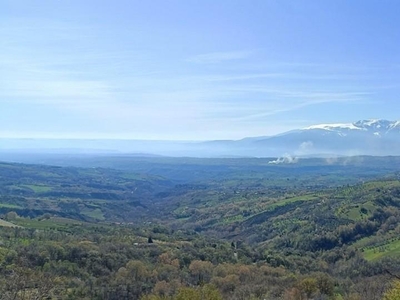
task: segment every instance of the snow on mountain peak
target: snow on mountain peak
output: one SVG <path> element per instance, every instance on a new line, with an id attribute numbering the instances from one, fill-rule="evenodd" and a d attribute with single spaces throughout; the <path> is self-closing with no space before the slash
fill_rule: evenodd
<path id="1" fill-rule="evenodd" d="M 332 130 L 343 129 L 349 129 L 360 130 L 362 129 L 356 126 L 352 123 L 338 123 L 336 124 L 323 124 L 315 125 L 305 128 L 306 130 L 315 129 L 320 129 L 332 131 Z"/>
<path id="2" fill-rule="evenodd" d="M 397 122 L 392 122 L 391 127 L 390 125 L 391 128 L 400 127 L 400 121 L 395 121 Z"/>
<path id="3" fill-rule="evenodd" d="M 377 119 L 369 119 L 367 120 L 363 120 L 357 121 L 357 122 L 353 124 L 358 127 L 366 127 L 383 128 L 388 128 L 391 124 L 396 123 L 387 120 Z"/>
<path id="4" fill-rule="evenodd" d="M 303 129 L 307 130 L 318 129 L 330 131 L 354 130 L 361 130 L 366 131 L 373 130 L 375 133 L 379 131 L 383 132 L 387 132 L 392 129 L 396 128 L 400 129 L 400 121 L 391 121 L 379 119 L 368 119 L 366 120 L 361 120 L 354 123 L 348 123 L 326 124 L 322 124 L 310 126 Z"/>
<path id="5" fill-rule="evenodd" d="M 369 119 L 365 120 L 362 120 L 358 121 L 355 123 L 354 124 L 367 126 L 371 126 L 371 125 L 383 122 L 385 122 L 385 120 L 375 119 Z"/>

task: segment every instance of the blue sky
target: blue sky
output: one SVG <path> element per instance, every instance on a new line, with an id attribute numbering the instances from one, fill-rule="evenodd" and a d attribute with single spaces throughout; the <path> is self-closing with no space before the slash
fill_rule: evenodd
<path id="1" fill-rule="evenodd" d="M 399 1 L 334 0 L 330 1 L 208 0 L 157 1 L 41 0 L 37 1 L 0 0 L 0 137 L 95 138 L 198 140 L 213 139 L 237 139 L 248 136 L 271 135 L 292 129 L 320 123 L 350 122 L 370 118 L 400 119 L 400 36 Z"/>

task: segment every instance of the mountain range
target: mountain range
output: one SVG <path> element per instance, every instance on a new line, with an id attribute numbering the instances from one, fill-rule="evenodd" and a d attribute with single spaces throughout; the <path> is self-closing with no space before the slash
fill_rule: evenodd
<path id="1" fill-rule="evenodd" d="M 321 124 L 312 126 L 297 130 L 291 131 L 285 133 L 270 137 L 249 139 L 245 142 L 250 142 L 253 150 L 261 149 L 266 151 L 270 150 L 278 155 L 278 153 L 287 153 L 293 155 L 303 156 L 314 155 L 400 155 L 400 121 L 392 121 L 376 119 L 374 120 L 362 120 L 354 123 L 332 124 Z"/>
<path id="2" fill-rule="evenodd" d="M 171 156 L 208 157 L 283 157 L 283 161 L 291 162 L 293 157 L 316 156 L 338 156 L 377 155 L 381 156 L 392 155 L 400 155 L 400 121 L 391 121 L 379 119 L 363 120 L 352 123 L 332 124 L 320 124 L 271 136 L 255 137 L 250 137 L 239 140 L 221 140 L 198 142 L 152 141 L 130 140 L 103 140 L 55 139 L 0 139 L 0 153 L 28 153 L 61 153 L 118 155 L 130 155 L 134 153 Z"/>
<path id="3" fill-rule="evenodd" d="M 218 141 L 206 142 L 207 146 L 212 146 L 214 151 L 226 154 L 248 156 L 264 157 L 275 156 L 286 158 L 290 161 L 293 157 L 310 156 L 330 156 L 381 155 L 400 155 L 400 121 L 392 121 L 377 119 L 372 120 L 363 120 L 352 123 L 328 124 L 320 124 L 271 136 L 246 138 L 238 141 Z M 204 147 L 205 150 L 210 148 Z"/>

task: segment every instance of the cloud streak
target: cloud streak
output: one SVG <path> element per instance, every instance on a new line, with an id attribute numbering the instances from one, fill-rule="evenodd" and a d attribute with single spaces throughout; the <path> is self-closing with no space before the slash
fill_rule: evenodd
<path id="1" fill-rule="evenodd" d="M 285 92 L 269 91 L 275 95 L 275 99 L 281 99 L 281 100 L 268 109 L 263 109 L 261 104 L 259 111 L 253 114 L 244 115 L 236 119 L 238 121 L 258 119 L 287 112 L 298 110 L 306 107 L 324 104 L 337 103 L 363 102 L 367 93 L 352 93 L 354 92 L 347 93 L 325 92 L 310 92 L 306 93 L 301 91 L 297 92 Z"/>
<path id="2" fill-rule="evenodd" d="M 201 64 L 215 64 L 229 61 L 240 60 L 245 59 L 250 57 L 252 53 L 251 51 L 233 51 L 229 52 L 218 52 L 195 55 L 187 59 L 187 61 L 194 63 Z"/>

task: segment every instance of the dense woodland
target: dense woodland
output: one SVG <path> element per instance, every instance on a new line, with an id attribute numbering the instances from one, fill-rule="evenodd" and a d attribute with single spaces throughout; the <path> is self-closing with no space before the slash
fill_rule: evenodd
<path id="1" fill-rule="evenodd" d="M 287 300 L 320 299 L 399 299 L 400 287 L 400 183 L 396 157 L 339 159 L 332 161 L 311 159 L 288 165 L 272 165 L 262 159 L 187 159 L 107 157 L 103 158 L 60 158 L 46 163 L 54 165 L 0 163 L 0 299 L 283 299 Z"/>

